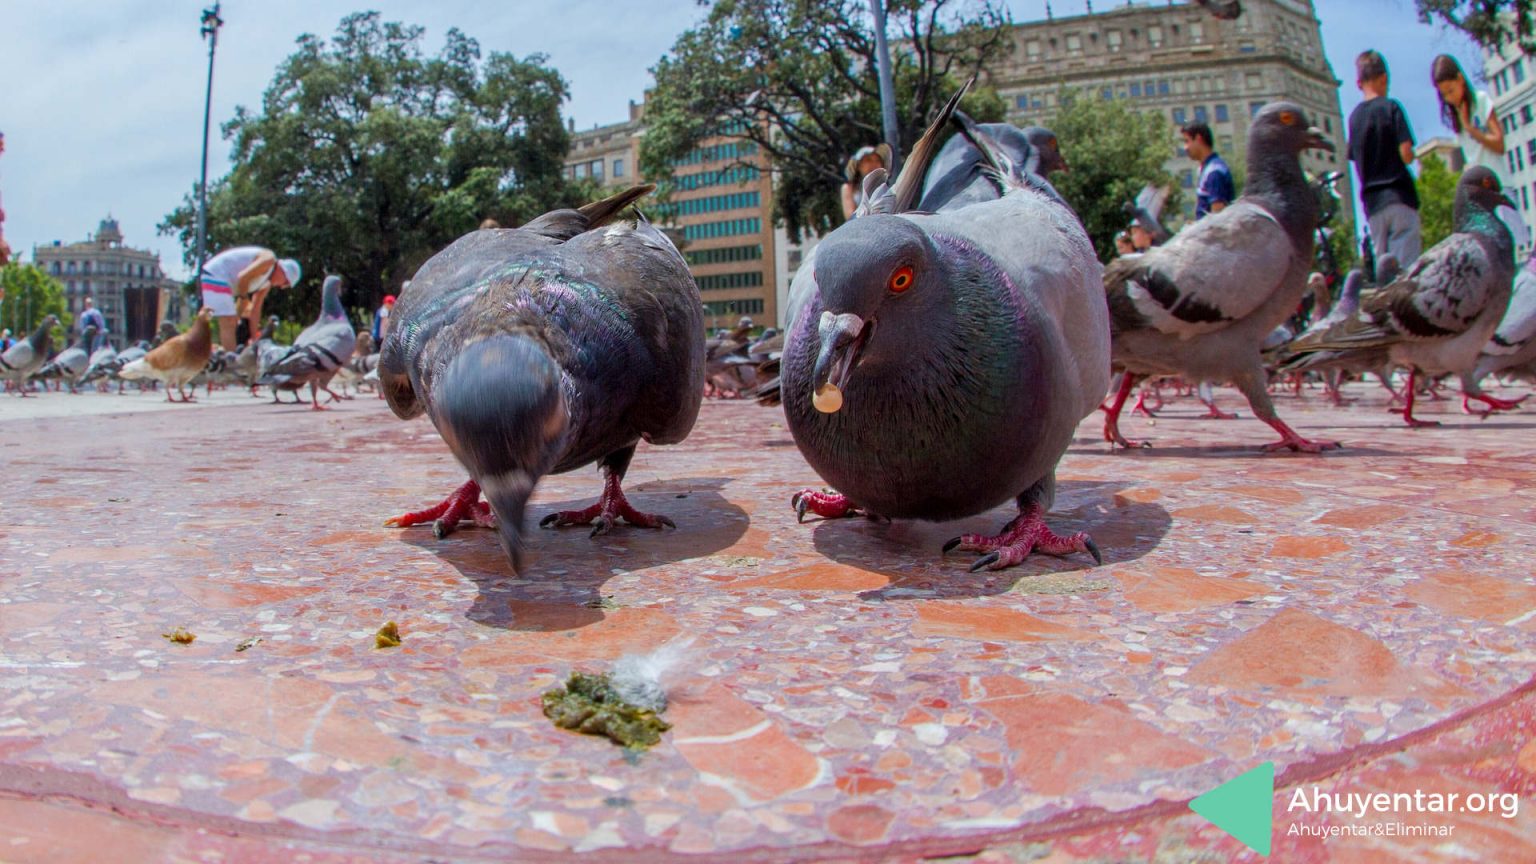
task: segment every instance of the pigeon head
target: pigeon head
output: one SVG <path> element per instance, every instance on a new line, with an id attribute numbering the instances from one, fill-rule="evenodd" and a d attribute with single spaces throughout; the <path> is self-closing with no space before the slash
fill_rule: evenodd
<path id="1" fill-rule="evenodd" d="M 327 317 L 335 318 L 344 317 L 344 311 L 339 299 L 342 288 L 342 282 L 341 277 L 334 275 L 327 275 L 323 283 L 322 290 L 322 314 Z"/>
<path id="2" fill-rule="evenodd" d="M 823 313 L 814 325 L 819 348 L 813 371 L 814 405 L 826 414 L 841 409 L 843 391 L 872 346 L 877 328 L 891 330 L 894 339 L 885 340 L 886 345 L 904 344 L 903 334 L 919 337 L 925 316 L 933 309 L 944 283 L 935 250 L 926 234 L 911 221 L 897 216 L 872 215 L 847 222 L 819 245 L 813 270 Z"/>
<path id="3" fill-rule="evenodd" d="M 1280 153 L 1295 156 L 1308 149 L 1319 149 L 1336 152 L 1335 145 L 1325 137 L 1321 130 L 1312 125 L 1304 109 L 1295 103 L 1280 101 L 1267 104 L 1255 115 L 1248 134 L 1248 144 L 1251 162 L 1255 150 L 1261 154 Z"/>
<path id="4" fill-rule="evenodd" d="M 503 547 L 515 570 L 520 568 L 521 533 L 527 501 L 540 477 L 551 471 L 563 450 L 570 420 L 561 385 L 562 372 L 543 346 L 526 337 L 502 334 L 483 338 L 465 345 L 436 378 L 430 410 L 435 425 L 457 459 L 477 481 L 496 514 Z"/>
<path id="5" fill-rule="evenodd" d="M 46 344 L 50 338 L 52 329 L 60 324 L 57 315 L 49 314 L 40 322 L 38 327 L 29 337 L 29 341 L 36 349 L 38 345 Z"/>
<path id="6" fill-rule="evenodd" d="M 1070 171 L 1069 166 L 1061 152 L 1056 134 L 1044 127 L 1028 127 L 1023 130 L 1025 137 L 1039 155 L 1039 163 L 1036 170 L 1040 176 L 1049 179 L 1051 174 L 1058 171 L 1065 172 Z"/>
<path id="7" fill-rule="evenodd" d="M 1465 218 L 1469 216 L 1474 209 L 1494 214 L 1501 206 L 1515 209 L 1515 205 L 1503 192 L 1502 185 L 1497 175 L 1493 171 L 1482 165 L 1475 165 L 1466 169 L 1458 182 L 1455 205 L 1455 222 L 1459 231 Z"/>
<path id="8" fill-rule="evenodd" d="M 1349 271 L 1345 279 L 1338 304 L 1337 309 L 1341 310 L 1340 314 L 1352 316 L 1358 311 L 1361 292 L 1365 283 L 1365 273 L 1359 269 Z"/>

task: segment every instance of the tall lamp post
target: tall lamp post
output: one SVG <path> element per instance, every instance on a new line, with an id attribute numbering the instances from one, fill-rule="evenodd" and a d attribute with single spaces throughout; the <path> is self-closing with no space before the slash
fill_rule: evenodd
<path id="1" fill-rule="evenodd" d="M 198 187 L 199 197 L 196 238 L 196 268 L 194 279 L 199 278 L 206 256 L 207 194 L 206 190 L 207 180 L 208 146 L 211 118 L 211 94 L 214 66 L 214 61 L 219 29 L 224 23 L 220 16 L 220 3 L 216 1 L 213 7 L 203 11 L 201 19 L 201 36 L 209 41 L 209 56 L 203 132 L 200 182 Z"/>
<path id="2" fill-rule="evenodd" d="M 892 67 L 886 35 L 886 12 L 883 0 L 870 0 L 870 7 L 874 20 L 880 97 L 881 101 L 883 130 L 886 143 L 891 147 L 892 163 L 888 168 L 890 176 L 895 176 L 901 161 Z"/>

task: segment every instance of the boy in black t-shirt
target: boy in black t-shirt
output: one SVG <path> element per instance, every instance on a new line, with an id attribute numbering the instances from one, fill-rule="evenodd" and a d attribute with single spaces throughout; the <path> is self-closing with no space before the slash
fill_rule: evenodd
<path id="1" fill-rule="evenodd" d="M 1404 111 L 1398 102 L 1387 97 L 1388 74 L 1385 62 L 1379 52 L 1370 49 L 1357 57 L 1357 84 L 1366 99 L 1352 111 L 1349 121 L 1349 157 L 1354 164 L 1361 184 L 1361 198 L 1377 254 L 1392 253 L 1405 268 L 1420 256 L 1421 232 L 1416 185 L 1408 167 L 1414 160 L 1414 138 Z"/>

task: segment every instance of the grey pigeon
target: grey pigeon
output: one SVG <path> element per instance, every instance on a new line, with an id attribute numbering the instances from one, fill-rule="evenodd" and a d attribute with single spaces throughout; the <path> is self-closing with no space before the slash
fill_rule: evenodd
<path id="1" fill-rule="evenodd" d="M 27 380 L 45 365 L 52 343 L 51 331 L 58 323 L 58 317 L 49 314 L 26 339 L 20 340 L 0 355 L 0 378 L 15 385 L 21 396 L 27 397 Z"/>
<path id="2" fill-rule="evenodd" d="M 63 379 L 71 393 L 77 393 L 76 384 L 89 366 L 90 356 L 90 348 L 99 329 L 95 325 L 88 325 L 74 344 L 62 351 L 40 369 L 34 376 L 40 380 L 48 380 Z"/>
<path id="3" fill-rule="evenodd" d="M 673 526 L 668 517 L 637 512 L 627 501 L 620 486 L 640 439 L 659 445 L 680 443 L 694 426 L 702 397 L 704 341 L 702 300 L 685 261 L 667 237 L 640 217 L 635 225 L 612 220 L 654 187 L 642 184 L 576 210 L 553 210 L 516 229 L 474 231 L 423 264 L 396 303 L 377 371 L 391 410 L 404 419 L 426 413 L 471 479 L 436 507 L 391 519 L 388 524 L 402 526 L 431 522 L 440 537 L 464 519 L 496 527 L 511 565 L 519 568 L 525 506 L 539 478 L 598 462 L 606 477 L 599 502 L 586 510 L 550 514 L 540 526 L 594 525 L 593 536 L 609 531 L 620 519 L 641 527 Z"/>
<path id="4" fill-rule="evenodd" d="M 85 371 L 79 378 L 79 384 L 88 384 L 106 377 L 117 366 L 119 354 L 111 343 L 107 342 L 91 354 Z"/>
<path id="5" fill-rule="evenodd" d="M 366 374 L 377 365 L 377 354 L 374 349 L 371 333 L 368 329 L 361 329 L 356 332 L 356 342 L 353 354 L 337 372 L 335 380 L 339 383 L 342 389 L 343 398 L 353 398 L 346 393 L 346 389 L 349 384 L 358 392 Z"/>
<path id="6" fill-rule="evenodd" d="M 1489 375 L 1513 370 L 1527 377 L 1536 363 L 1536 254 L 1533 255 L 1515 276 L 1508 308 L 1489 342 L 1484 346 L 1474 369 L 1470 374 L 1463 374 L 1462 381 L 1464 395 L 1476 397 L 1482 393 L 1480 382 Z"/>
<path id="7" fill-rule="evenodd" d="M 1472 373 L 1509 307 L 1515 268 L 1513 237 L 1494 211 L 1500 206 L 1512 206 L 1495 174 L 1483 166 L 1473 166 L 1465 171 L 1458 183 L 1453 213 L 1453 233 L 1427 251 L 1398 278 L 1365 301 L 1359 315 L 1293 344 L 1291 368 L 1301 368 L 1387 349 L 1392 363 L 1410 369 L 1403 413 L 1405 422 L 1412 427 L 1439 425 L 1412 417 L 1417 377 Z M 1519 404 L 1468 390 L 1465 395 L 1488 403 L 1493 411 L 1509 409 Z"/>
<path id="8" fill-rule="evenodd" d="M 1112 261 L 1103 274 L 1111 318 L 1114 366 L 1127 372 L 1107 410 L 1105 439 L 1122 447 L 1136 446 L 1119 432 L 1118 417 L 1134 385 L 1147 376 L 1178 375 L 1189 381 L 1232 382 L 1245 395 L 1256 416 L 1281 433 L 1281 440 L 1265 447 L 1317 452 L 1339 446 L 1335 442 L 1307 441 L 1278 418 L 1267 390 L 1267 378 L 1260 352 L 1265 338 L 1293 313 L 1306 290 L 1318 216 L 1318 199 L 1302 171 L 1298 156 L 1308 148 L 1334 149 L 1308 121 L 1301 106 L 1286 102 L 1268 104 L 1255 115 L 1248 134 L 1247 182 L 1243 195 L 1230 206 L 1183 229 L 1165 245 Z"/>
<path id="9" fill-rule="evenodd" d="M 1007 123 L 974 124 L 957 110 L 956 117 L 961 131 L 950 138 L 935 156 L 924 180 L 923 192 L 917 209 L 929 212 L 953 209 L 1001 197 L 1003 189 L 1000 181 L 988 176 L 986 161 L 977 145 L 971 140 L 976 131 L 986 135 L 997 153 L 1001 153 L 1020 175 L 1030 175 L 1047 180 L 1052 172 L 1069 170 L 1055 134 L 1041 127 L 1020 128 Z"/>
<path id="10" fill-rule="evenodd" d="M 1009 567 L 1036 551 L 1059 555 L 1081 550 L 1101 558 L 1088 535 L 1056 536 L 1043 521 L 1054 496 L 1054 471 L 1080 420 L 1095 409 L 1108 381 L 1108 321 L 1101 293 L 1101 267 L 1076 215 L 1052 196 L 1010 176 L 1003 197 L 935 214 L 912 212 L 925 166 L 959 93 L 921 139 L 892 187 L 880 169 L 866 179 L 865 213 L 832 231 L 819 244 L 813 267 L 800 269 L 791 288 L 801 310 L 788 330 L 782 360 L 781 395 L 789 429 L 808 462 L 838 493 L 802 491 L 793 498 L 797 513 L 835 518 L 860 512 L 875 517 L 945 521 L 978 514 L 1013 499 L 1020 511 L 999 536 L 964 535 L 945 546 L 986 553 L 971 569 Z M 983 151 L 994 164 L 1000 160 L 982 134 Z"/>
<path id="11" fill-rule="evenodd" d="M 355 345 L 355 333 L 340 302 L 341 277 L 332 275 L 326 277 L 322 289 L 322 308 L 315 322 L 301 332 L 287 352 L 263 371 L 258 383 L 273 386 L 275 400 L 277 388 L 298 391 L 305 383 L 310 386 L 313 410 L 325 410 L 318 400 L 318 391 L 324 389 L 333 400 L 339 397 L 327 386 L 337 371 L 352 355 Z"/>
<path id="12" fill-rule="evenodd" d="M 99 370 L 88 369 L 86 375 L 82 377 L 82 381 L 89 381 L 104 375 L 110 381 L 116 381 L 119 386 L 118 392 L 120 396 L 123 392 L 126 381 L 118 373 L 128 364 L 143 358 L 153 346 L 146 340 L 141 340 L 117 354 L 110 362 L 103 363 Z"/>
<path id="13" fill-rule="evenodd" d="M 263 344 L 271 345 L 279 319 L 276 315 L 269 317 L 261 332 L 255 337 L 250 339 L 238 350 L 235 367 L 237 372 L 255 396 L 256 382 L 262 372 L 260 357 Z"/>

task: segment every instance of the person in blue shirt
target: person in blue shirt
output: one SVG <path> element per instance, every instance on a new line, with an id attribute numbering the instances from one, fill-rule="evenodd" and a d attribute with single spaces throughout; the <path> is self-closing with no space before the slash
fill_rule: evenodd
<path id="1" fill-rule="evenodd" d="M 108 337 L 106 321 L 101 311 L 95 308 L 93 298 L 87 296 L 83 301 L 83 310 L 75 322 L 77 331 L 83 335 L 87 327 L 94 325 L 98 330 L 93 344 L 87 347 L 89 352 L 93 352 L 106 343 Z"/>
<path id="2" fill-rule="evenodd" d="M 1182 126 L 1181 131 L 1187 156 L 1201 165 L 1197 186 L 1196 219 L 1202 218 L 1210 213 L 1220 212 L 1236 198 L 1234 182 L 1229 166 L 1214 150 L 1212 134 L 1208 125 L 1202 122 L 1193 122 Z"/>

